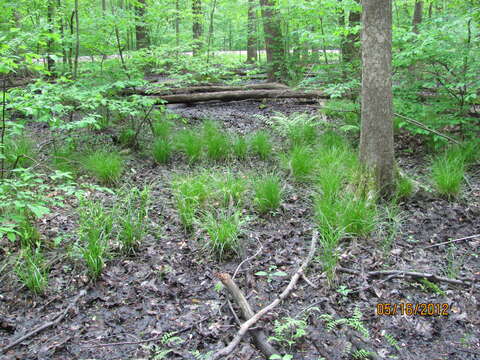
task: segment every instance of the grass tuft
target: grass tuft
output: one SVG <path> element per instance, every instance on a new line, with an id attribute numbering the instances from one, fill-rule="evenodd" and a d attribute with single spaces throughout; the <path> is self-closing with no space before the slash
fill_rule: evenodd
<path id="1" fill-rule="evenodd" d="M 48 283 L 48 268 L 39 248 L 33 249 L 29 247 L 22 249 L 20 256 L 15 267 L 15 272 L 20 280 L 28 289 L 36 294 L 43 293 Z"/>
<path id="2" fill-rule="evenodd" d="M 316 168 L 316 164 L 315 159 L 312 153 L 309 148 L 302 146 L 298 146 L 293 148 L 286 158 L 284 160 L 285 165 L 289 170 L 296 181 L 301 182 L 305 182 L 311 180 L 314 172 Z"/>
<path id="3" fill-rule="evenodd" d="M 279 177 L 274 175 L 267 175 L 262 178 L 257 179 L 254 184 L 255 196 L 254 200 L 255 206 L 260 213 L 264 214 L 278 209 L 281 203 L 283 194 L 281 181 Z"/>
<path id="4" fill-rule="evenodd" d="M 92 174 L 97 180 L 106 185 L 113 185 L 117 183 L 121 176 L 124 168 L 123 163 L 124 163 L 123 158 L 117 152 L 97 151 L 87 156 L 84 162 L 84 167 L 86 171 Z"/>
<path id="5" fill-rule="evenodd" d="M 263 131 L 256 131 L 250 139 L 250 147 L 253 153 L 259 156 L 259 158 L 263 160 L 267 160 L 271 156 L 272 152 L 272 143 L 271 138 L 267 132 Z"/>
<path id="6" fill-rule="evenodd" d="M 157 138 L 154 143 L 153 146 L 152 153 L 153 151 L 153 156 L 156 162 L 160 164 L 166 164 L 170 159 L 172 152 L 172 146 L 169 140 L 167 139 L 161 138 Z"/>
<path id="7" fill-rule="evenodd" d="M 439 194 L 450 199 L 455 198 L 460 193 L 465 173 L 465 161 L 461 152 L 448 152 L 438 157 L 433 161 L 431 173 L 436 188 Z"/>
<path id="8" fill-rule="evenodd" d="M 175 146 L 180 152 L 184 153 L 190 163 L 193 163 L 199 160 L 201 156 L 203 143 L 202 142 L 202 138 L 199 134 L 192 130 L 184 130 L 178 133 L 175 139 Z"/>
<path id="9" fill-rule="evenodd" d="M 205 121 L 202 127 L 202 134 L 206 150 L 206 154 L 209 159 L 214 161 L 218 161 L 227 158 L 230 149 L 229 138 L 227 134 L 223 131 L 219 129 L 215 123 L 211 121 Z"/>
<path id="10" fill-rule="evenodd" d="M 239 160 L 244 160 L 247 158 L 248 152 L 248 143 L 244 136 L 237 136 L 232 139 L 232 151 L 235 157 Z"/>

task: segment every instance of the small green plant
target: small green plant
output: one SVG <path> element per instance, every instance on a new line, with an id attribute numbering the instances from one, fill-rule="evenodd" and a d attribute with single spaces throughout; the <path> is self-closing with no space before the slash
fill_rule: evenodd
<path id="1" fill-rule="evenodd" d="M 179 132 L 175 138 L 175 146 L 180 152 L 184 153 L 190 163 L 193 163 L 199 160 L 202 154 L 202 145 L 203 147 L 202 137 L 197 133 L 192 130 L 184 130 Z"/>
<path id="2" fill-rule="evenodd" d="M 394 336 L 388 333 L 384 333 L 383 335 L 387 341 L 389 345 L 396 349 L 398 351 L 400 351 L 401 350 L 397 340 L 396 340 Z"/>
<path id="3" fill-rule="evenodd" d="M 123 205 L 123 209 L 121 209 L 119 225 L 120 225 L 120 229 L 118 235 L 123 251 L 128 252 L 132 252 L 145 234 L 146 230 L 146 224 L 150 202 L 150 189 L 146 186 L 141 192 L 138 188 L 129 189 L 127 194 L 121 197 L 121 201 Z"/>
<path id="4" fill-rule="evenodd" d="M 325 326 L 327 331 L 331 331 L 337 327 L 343 325 L 351 328 L 355 330 L 360 334 L 366 339 L 369 339 L 370 335 L 368 330 L 363 323 L 361 319 L 363 315 L 361 311 L 357 308 L 355 308 L 353 316 L 350 318 L 346 318 L 334 319 L 332 315 L 326 314 L 320 315 L 320 318 L 325 321 Z"/>
<path id="5" fill-rule="evenodd" d="M 232 151 L 235 156 L 238 160 L 244 160 L 247 158 L 248 152 L 248 143 L 244 136 L 237 136 L 232 139 Z"/>
<path id="6" fill-rule="evenodd" d="M 235 176 L 229 172 L 223 177 L 219 177 L 215 182 L 215 176 L 212 175 L 213 179 L 214 186 L 219 193 L 221 203 L 226 206 L 233 205 L 238 205 L 242 203 L 244 193 L 246 192 L 246 182 L 244 178 Z"/>
<path id="7" fill-rule="evenodd" d="M 25 168 L 31 165 L 36 155 L 33 141 L 28 137 L 24 135 L 16 135 L 18 136 L 6 137 L 4 145 L 4 152 L 6 163 L 12 168 Z"/>
<path id="8" fill-rule="evenodd" d="M 267 160 L 271 155 L 273 150 L 271 138 L 266 131 L 256 131 L 250 139 L 250 147 L 253 153 L 260 157 L 259 158 L 263 160 Z"/>
<path id="9" fill-rule="evenodd" d="M 309 148 L 301 146 L 302 147 L 294 147 L 289 154 L 284 160 L 285 165 L 289 170 L 296 181 L 301 182 L 305 182 L 311 180 L 314 171 L 316 167 L 315 159 L 312 153 Z"/>
<path id="10" fill-rule="evenodd" d="M 223 211 L 218 214 L 208 212 L 202 217 L 200 225 L 208 235 L 208 246 L 215 255 L 220 259 L 222 259 L 237 252 L 239 248 L 239 236 L 241 233 L 245 220 L 241 218 L 241 211 L 236 211 L 232 214 Z"/>
<path id="11" fill-rule="evenodd" d="M 424 289 L 432 292 L 438 295 L 444 296 L 446 295 L 444 291 L 436 284 L 432 282 L 425 278 L 421 278 L 419 281 L 422 286 Z"/>
<path id="12" fill-rule="evenodd" d="M 463 257 L 459 257 L 456 255 L 457 247 L 453 243 L 448 247 L 447 252 L 446 259 L 447 263 L 445 268 L 443 271 L 445 275 L 449 278 L 453 279 L 457 278 L 463 265 L 465 258 Z"/>
<path id="13" fill-rule="evenodd" d="M 319 258 L 322 264 L 328 280 L 331 285 L 334 281 L 335 271 L 338 261 L 338 245 L 343 235 L 342 232 L 327 225 L 328 226 L 323 227 L 321 232 L 320 239 L 320 244 L 322 248 L 322 252 Z"/>
<path id="14" fill-rule="evenodd" d="M 293 345 L 307 334 L 307 321 L 303 319 L 297 319 L 288 317 L 282 320 L 276 320 L 274 328 L 274 336 L 269 338 L 270 341 L 274 341 L 287 348 L 291 349 Z"/>
<path id="15" fill-rule="evenodd" d="M 267 282 L 272 282 L 275 277 L 284 277 L 288 274 L 282 271 L 277 271 L 277 266 L 273 265 L 269 267 L 268 271 L 259 271 L 255 273 L 255 275 L 260 276 L 267 277 Z"/>
<path id="16" fill-rule="evenodd" d="M 102 184 L 107 185 L 113 185 L 117 183 L 121 176 L 123 171 L 124 165 L 123 166 L 124 161 L 120 154 L 114 151 L 110 152 L 104 151 L 96 151 L 90 155 L 85 159 L 84 164 L 85 169 L 101 182 Z"/>
<path id="17" fill-rule="evenodd" d="M 200 207 L 203 206 L 211 191 L 208 185 L 210 184 L 207 176 L 201 175 L 193 176 L 180 180 L 175 180 L 173 183 L 173 190 L 175 202 L 180 219 L 186 230 L 192 230 L 195 220 L 195 216 Z"/>
<path id="18" fill-rule="evenodd" d="M 63 172 L 68 172 L 75 175 L 79 172 L 79 164 L 78 160 L 79 154 L 75 152 L 75 147 L 71 145 L 66 145 L 54 150 L 51 161 L 54 168 L 59 170 Z"/>
<path id="19" fill-rule="evenodd" d="M 293 358 L 293 356 L 289 354 L 281 355 L 275 354 L 269 357 L 270 360 L 292 360 Z"/>
<path id="20" fill-rule="evenodd" d="M 229 138 L 226 133 L 220 130 L 216 124 L 210 121 L 206 121 L 203 125 L 202 129 L 202 133 L 207 156 L 210 160 L 217 161 L 227 158 L 230 149 Z"/>
<path id="21" fill-rule="evenodd" d="M 255 206 L 260 213 L 264 214 L 278 209 L 281 203 L 283 194 L 282 185 L 279 177 L 274 175 L 267 175 L 263 177 L 255 180 L 254 185 L 255 195 L 254 202 Z"/>
<path id="22" fill-rule="evenodd" d="M 30 217 L 24 215 L 19 217 L 20 219 L 17 230 L 19 235 L 22 248 L 34 248 L 40 246 L 40 234 L 37 229 L 33 221 Z"/>
<path id="23" fill-rule="evenodd" d="M 119 142 L 122 146 L 127 147 L 135 148 L 137 145 L 136 133 L 135 129 L 131 128 L 132 127 L 123 128 L 119 135 Z"/>
<path id="24" fill-rule="evenodd" d="M 39 247 L 34 248 L 27 247 L 22 249 L 19 258 L 15 267 L 15 271 L 20 281 L 31 291 L 37 294 L 43 293 L 48 283 L 48 269 Z"/>
<path id="25" fill-rule="evenodd" d="M 412 180 L 406 176 L 399 176 L 398 180 L 397 178 L 395 193 L 394 197 L 399 200 L 407 199 L 408 198 L 412 195 L 414 188 Z"/>
<path id="26" fill-rule="evenodd" d="M 152 153 L 153 151 L 153 156 L 156 162 L 160 164 L 164 164 L 168 162 L 171 156 L 172 150 L 172 146 L 169 140 L 167 139 L 161 138 L 157 138 L 154 143 L 153 146 Z"/>
<path id="27" fill-rule="evenodd" d="M 465 174 L 465 162 L 462 155 L 459 153 L 446 153 L 432 161 L 432 178 L 439 194 L 448 198 L 451 199 L 457 196 L 460 192 Z"/>
<path id="28" fill-rule="evenodd" d="M 80 204 L 79 213 L 80 217 L 78 230 L 80 246 L 80 253 L 86 264 L 89 274 L 93 279 L 97 279 L 100 275 L 104 266 L 106 253 L 108 249 L 110 236 L 113 230 L 113 218 L 112 213 L 106 210 L 100 203 L 85 199 L 82 199 Z"/>
<path id="29" fill-rule="evenodd" d="M 167 140 L 170 138 L 172 130 L 173 124 L 173 123 L 167 120 L 163 119 L 157 119 L 153 124 L 153 135 L 157 138 L 164 139 L 162 140 Z"/>
<path id="30" fill-rule="evenodd" d="M 267 120 L 267 124 L 271 125 L 274 130 L 280 135 L 289 139 L 289 142 L 292 147 L 310 145 L 315 142 L 317 135 L 317 128 L 316 128 L 318 121 L 317 117 L 306 113 L 294 113 L 288 116 L 282 113 L 278 113 L 274 116 Z"/>

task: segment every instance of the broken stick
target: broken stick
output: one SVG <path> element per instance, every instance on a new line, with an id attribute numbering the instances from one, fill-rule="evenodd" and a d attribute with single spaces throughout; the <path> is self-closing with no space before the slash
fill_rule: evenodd
<path id="1" fill-rule="evenodd" d="M 10 344 L 1 349 L 0 348 L 0 353 L 6 353 L 10 349 L 31 337 L 50 327 L 56 325 L 65 318 L 68 313 L 76 304 L 80 298 L 86 294 L 86 290 L 81 290 L 80 292 L 67 307 L 65 310 L 55 316 L 53 320 L 46 323 L 38 327 L 17 339 Z"/>
<path id="2" fill-rule="evenodd" d="M 310 250 L 307 257 L 292 277 L 288 285 L 282 293 L 270 304 L 259 311 L 242 325 L 236 335 L 229 344 L 212 355 L 211 360 L 216 360 L 228 356 L 236 348 L 251 326 L 252 326 L 261 319 L 261 317 L 273 309 L 287 297 L 296 285 L 298 281 L 301 277 L 305 270 L 312 260 L 316 250 L 316 244 L 318 240 L 318 232 L 314 231 L 312 238 Z M 218 277 L 227 288 L 227 284 L 222 281 L 224 281 L 231 277 L 227 274 L 222 274 Z"/>

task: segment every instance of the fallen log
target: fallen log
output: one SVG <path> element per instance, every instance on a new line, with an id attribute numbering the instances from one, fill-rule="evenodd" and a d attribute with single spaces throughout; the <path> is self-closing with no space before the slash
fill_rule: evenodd
<path id="1" fill-rule="evenodd" d="M 158 87 L 143 87 L 135 89 L 125 89 L 121 91 L 121 95 L 130 95 L 157 96 L 181 94 L 203 93 L 218 92 L 237 91 L 260 90 L 285 90 L 290 89 L 286 85 L 278 83 L 261 83 L 259 84 L 252 84 L 240 86 L 213 85 L 195 86 L 179 88 L 170 88 L 166 89 Z"/>
<path id="2" fill-rule="evenodd" d="M 290 90 L 246 90 L 241 91 L 229 91 L 188 94 L 162 95 L 158 97 L 158 104 L 168 103 L 172 104 L 179 103 L 191 103 L 211 101 L 238 101 L 242 100 L 271 99 L 293 98 L 312 99 L 322 99 L 329 98 L 329 96 L 322 92 L 318 91 L 311 91 L 307 92 Z"/>

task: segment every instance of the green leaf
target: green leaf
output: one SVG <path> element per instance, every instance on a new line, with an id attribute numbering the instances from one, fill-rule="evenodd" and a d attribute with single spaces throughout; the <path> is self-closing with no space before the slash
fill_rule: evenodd
<path id="1" fill-rule="evenodd" d="M 256 272 L 255 275 L 260 276 L 268 276 L 268 273 L 264 271 L 258 271 L 260 272 Z"/>
<path id="2" fill-rule="evenodd" d="M 27 204 L 28 209 L 32 211 L 38 219 L 39 218 L 40 218 L 49 213 L 50 213 L 50 209 L 49 209 L 46 207 L 39 205 L 37 205 Z"/>

